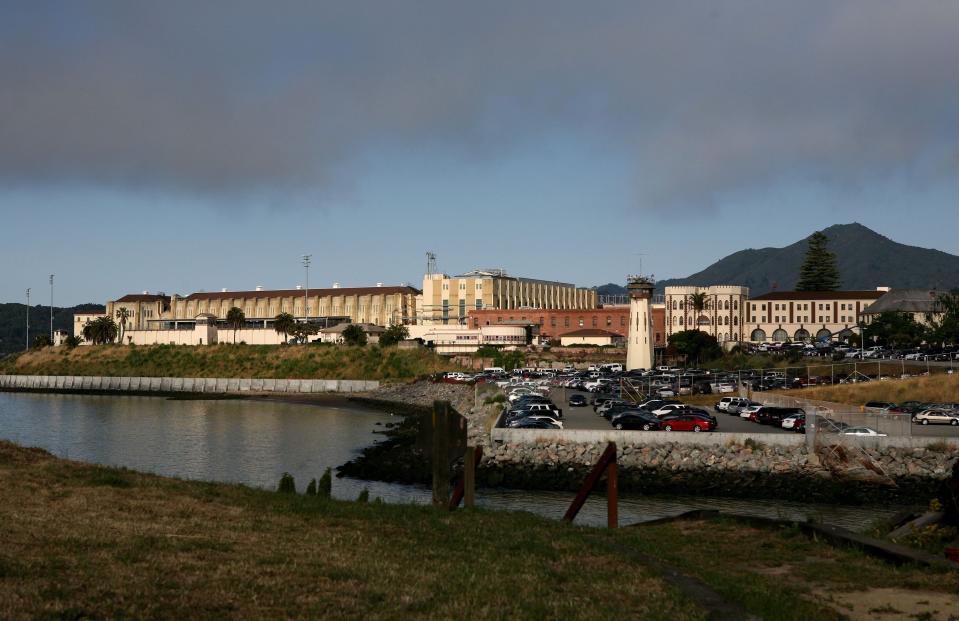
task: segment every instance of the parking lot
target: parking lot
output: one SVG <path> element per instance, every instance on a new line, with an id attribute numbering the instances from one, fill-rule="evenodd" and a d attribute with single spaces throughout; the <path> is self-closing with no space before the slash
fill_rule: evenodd
<path id="1" fill-rule="evenodd" d="M 582 394 L 590 404 L 594 395 L 587 392 L 555 387 L 550 390 L 550 399 L 562 409 L 564 428 L 570 430 L 611 430 L 610 422 L 594 412 L 592 405 L 581 407 L 570 407 L 568 403 L 569 397 L 575 394 Z M 712 406 L 701 406 L 715 416 L 718 422 L 717 431 L 733 433 L 752 433 L 793 434 L 796 432 L 771 425 L 761 425 L 741 418 L 737 416 L 715 411 Z M 913 436 L 954 438 L 959 437 L 959 428 L 946 425 L 911 425 L 911 432 Z M 762 401 L 762 396 L 754 395 L 756 401 Z"/>

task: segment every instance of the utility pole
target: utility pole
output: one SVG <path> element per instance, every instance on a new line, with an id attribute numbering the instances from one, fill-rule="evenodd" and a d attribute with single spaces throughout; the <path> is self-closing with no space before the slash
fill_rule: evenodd
<path id="1" fill-rule="evenodd" d="M 51 274 L 49 278 L 50 288 L 50 344 L 53 345 L 54 334 L 53 331 L 53 294 L 54 274 Z"/>
<path id="2" fill-rule="evenodd" d="M 302 257 L 302 263 L 305 268 L 306 275 L 305 298 L 304 312 L 305 322 L 309 324 L 309 312 L 308 308 L 309 298 L 308 294 L 309 290 L 309 270 L 312 254 L 304 254 Z"/>
<path id="3" fill-rule="evenodd" d="M 29 350 L 30 344 L 29 338 L 30 328 L 30 297 L 31 289 L 27 287 L 26 291 L 27 305 L 26 328 L 26 350 Z"/>

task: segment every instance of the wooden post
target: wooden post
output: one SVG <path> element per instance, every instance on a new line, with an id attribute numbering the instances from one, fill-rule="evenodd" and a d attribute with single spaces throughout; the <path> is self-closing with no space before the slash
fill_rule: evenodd
<path id="1" fill-rule="evenodd" d="M 614 529 L 618 527 L 618 467 L 615 451 L 607 468 L 607 508 L 608 528 Z"/>
<path id="2" fill-rule="evenodd" d="M 449 415 L 449 406 L 447 402 L 436 401 L 434 404 L 432 420 L 433 431 L 432 456 L 432 502 L 434 506 L 446 507 L 449 502 L 449 484 L 448 439 L 446 434 L 447 422 Z"/>
<path id="3" fill-rule="evenodd" d="M 589 495 L 597 485 L 604 470 L 611 464 L 615 464 L 616 458 L 616 443 L 610 442 L 596 464 L 587 477 L 567 511 L 563 518 L 563 521 L 572 522 L 585 503 Z"/>
<path id="4" fill-rule="evenodd" d="M 464 506 L 472 509 L 475 505 L 475 477 L 476 455 L 476 448 L 471 446 L 466 448 L 464 463 L 464 470 L 463 474 L 464 484 Z"/>

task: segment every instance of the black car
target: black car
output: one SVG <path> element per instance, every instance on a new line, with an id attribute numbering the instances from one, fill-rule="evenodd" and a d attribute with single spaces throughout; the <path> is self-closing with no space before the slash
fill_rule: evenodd
<path id="1" fill-rule="evenodd" d="M 794 414 L 804 414 L 803 410 L 799 408 L 793 408 L 766 406 L 759 409 L 756 414 L 757 422 L 764 425 L 773 425 L 780 428 L 783 419 Z"/>
<path id="2" fill-rule="evenodd" d="M 568 401 L 568 405 L 572 407 L 583 407 L 589 404 L 588 403 L 584 395 L 580 394 L 575 394 L 570 396 Z"/>
<path id="3" fill-rule="evenodd" d="M 628 429 L 650 431 L 659 430 L 662 425 L 656 416 L 641 410 L 627 410 L 618 413 L 612 417 L 611 422 L 612 426 L 617 429 Z"/>

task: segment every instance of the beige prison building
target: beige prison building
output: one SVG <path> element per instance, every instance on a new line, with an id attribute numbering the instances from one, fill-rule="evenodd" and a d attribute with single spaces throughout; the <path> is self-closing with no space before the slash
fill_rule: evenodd
<path id="1" fill-rule="evenodd" d="M 746 310 L 749 297 L 749 288 L 740 286 L 673 286 L 665 288 L 664 294 L 665 308 L 665 326 L 667 338 L 674 333 L 692 329 L 697 329 L 715 337 L 719 343 L 743 341 L 745 336 Z M 693 296 L 701 292 L 705 297 L 702 309 L 697 310 Z"/>
<path id="2" fill-rule="evenodd" d="M 423 290 L 418 309 L 418 324 L 466 324 L 469 310 L 498 309 L 503 310 L 526 309 L 596 309 L 598 299 L 595 291 L 566 283 L 510 276 L 503 270 L 476 270 L 457 276 L 451 276 L 441 273 L 425 274 L 423 284 Z"/>
<path id="3" fill-rule="evenodd" d="M 327 289 L 305 289 L 270 290 L 199 292 L 186 296 L 143 293 L 127 295 L 106 304 L 106 314 L 121 325 L 124 343 L 145 344 L 208 344 L 218 342 L 233 342 L 234 330 L 226 324 L 226 315 L 232 307 L 240 308 L 246 316 L 246 325 L 236 332 L 236 341 L 251 344 L 277 344 L 284 339 L 273 330 L 274 317 L 281 313 L 288 313 L 299 319 L 329 325 L 346 322 L 384 326 L 412 323 L 415 319 L 417 298 L 420 292 L 409 286 L 385 286 L 349 288 L 335 286 Z M 120 310 L 126 315 L 125 321 L 120 319 Z"/>
<path id="4" fill-rule="evenodd" d="M 747 330 L 748 341 L 759 343 L 769 341 L 775 342 L 844 339 L 859 331 L 858 323 L 866 310 L 887 292 L 888 288 L 883 287 L 875 290 L 853 291 L 806 292 L 798 291 L 774 291 L 749 299 Z"/>

